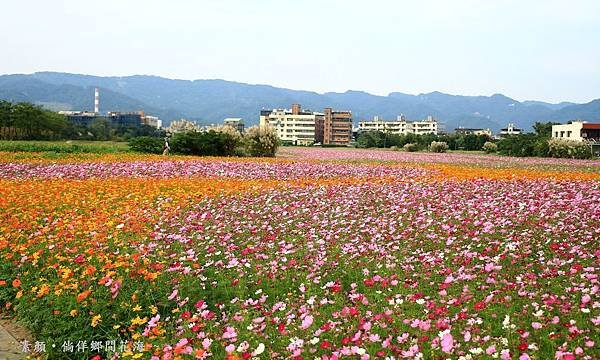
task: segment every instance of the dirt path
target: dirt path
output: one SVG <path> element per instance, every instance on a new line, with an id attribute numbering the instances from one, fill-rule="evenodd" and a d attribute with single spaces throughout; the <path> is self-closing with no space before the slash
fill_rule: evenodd
<path id="1" fill-rule="evenodd" d="M 22 327 L 16 324 L 10 319 L 4 318 L 0 318 L 0 359 L 14 360 L 19 359 L 25 359 L 27 354 L 22 352 L 22 345 L 21 341 L 28 340 L 31 344 L 31 338 L 28 332 Z"/>

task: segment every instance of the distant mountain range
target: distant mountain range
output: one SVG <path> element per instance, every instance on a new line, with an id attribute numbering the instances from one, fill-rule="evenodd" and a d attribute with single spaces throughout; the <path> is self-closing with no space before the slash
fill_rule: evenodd
<path id="1" fill-rule="evenodd" d="M 248 125 L 258 123 L 259 111 L 264 108 L 289 108 L 292 103 L 301 103 L 303 108 L 321 111 L 326 107 L 352 111 L 355 123 L 378 115 L 386 119 L 395 119 L 401 112 L 409 119 L 419 119 L 432 115 L 446 124 L 448 132 L 459 126 L 487 128 L 497 131 L 509 122 L 527 130 L 537 121 L 552 121 L 563 122 L 576 119 L 600 122 L 600 98 L 585 104 L 565 102 L 554 104 L 538 101 L 517 101 L 501 94 L 489 96 L 469 96 L 451 95 L 438 92 L 415 95 L 394 92 L 386 96 L 379 96 L 360 91 L 332 92 L 321 94 L 314 92 L 285 89 L 266 85 L 254 85 L 222 80 L 175 80 L 152 76 L 104 77 L 54 72 L 40 72 L 32 74 L 0 75 L 0 99 L 33 102 L 54 110 L 92 110 L 94 87 L 100 88 L 100 111 L 130 111 L 144 109 L 146 113 L 159 116 L 166 125 L 174 119 L 185 118 L 204 123 L 220 123 L 225 117 L 243 117 Z"/>

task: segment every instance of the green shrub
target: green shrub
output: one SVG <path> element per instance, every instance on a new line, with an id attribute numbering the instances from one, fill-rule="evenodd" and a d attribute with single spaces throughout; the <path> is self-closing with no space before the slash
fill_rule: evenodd
<path id="1" fill-rule="evenodd" d="M 210 156 L 230 156 L 234 155 L 235 148 L 234 144 L 237 142 L 228 134 L 211 130 L 207 132 L 188 132 L 178 133 L 173 136 L 170 146 L 174 153 L 185 155 Z"/>
<path id="2" fill-rule="evenodd" d="M 147 153 L 158 154 L 162 153 L 165 141 L 160 138 L 145 136 L 136 137 L 129 140 L 129 146 L 132 151 Z"/>
<path id="3" fill-rule="evenodd" d="M 404 151 L 411 152 L 416 152 L 418 149 L 418 145 L 414 143 L 408 143 L 403 146 Z"/>
<path id="4" fill-rule="evenodd" d="M 535 142 L 534 147 L 534 152 L 535 156 L 544 157 L 548 157 L 550 149 L 549 148 L 549 139 L 547 138 L 541 138 Z"/>
<path id="5" fill-rule="evenodd" d="M 279 145 L 279 141 L 275 129 L 270 126 L 251 126 L 246 132 L 244 139 L 246 150 L 251 156 L 260 157 L 274 157 Z"/>
<path id="6" fill-rule="evenodd" d="M 553 139 L 548 140 L 548 152 L 549 156 L 557 158 L 565 158 L 584 159 L 588 159 L 592 157 L 592 153 L 590 147 L 586 143 L 578 141 L 552 138 Z"/>
<path id="7" fill-rule="evenodd" d="M 485 153 L 493 153 L 497 152 L 498 148 L 498 147 L 495 143 L 488 141 L 484 143 L 482 148 Z"/>
<path id="8" fill-rule="evenodd" d="M 442 142 L 434 141 L 429 145 L 429 150 L 430 152 L 441 153 L 445 153 L 448 149 L 449 148 L 447 143 L 446 142 Z"/>

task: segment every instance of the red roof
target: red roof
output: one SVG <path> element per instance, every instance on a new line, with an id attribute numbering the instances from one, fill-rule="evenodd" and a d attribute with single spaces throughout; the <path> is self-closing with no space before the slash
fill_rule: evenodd
<path id="1" fill-rule="evenodd" d="M 583 129 L 595 129 L 600 130 L 600 123 L 583 123 Z"/>

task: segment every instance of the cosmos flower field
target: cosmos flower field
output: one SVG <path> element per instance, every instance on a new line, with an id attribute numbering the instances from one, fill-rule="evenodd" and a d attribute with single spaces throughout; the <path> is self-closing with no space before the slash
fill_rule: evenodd
<path id="1" fill-rule="evenodd" d="M 286 148 L 274 159 L 247 159 L 168 157 L 120 154 L 73 156 L 61 159 L 0 153 L 0 305 L 31 331 L 36 340 L 46 342 L 45 358 L 240 359 L 335 359 L 346 358 L 373 359 L 600 359 L 600 162 L 449 154 L 434 154 L 360 150 Z M 66 353 L 61 345 L 84 340 L 88 348 Z"/>

